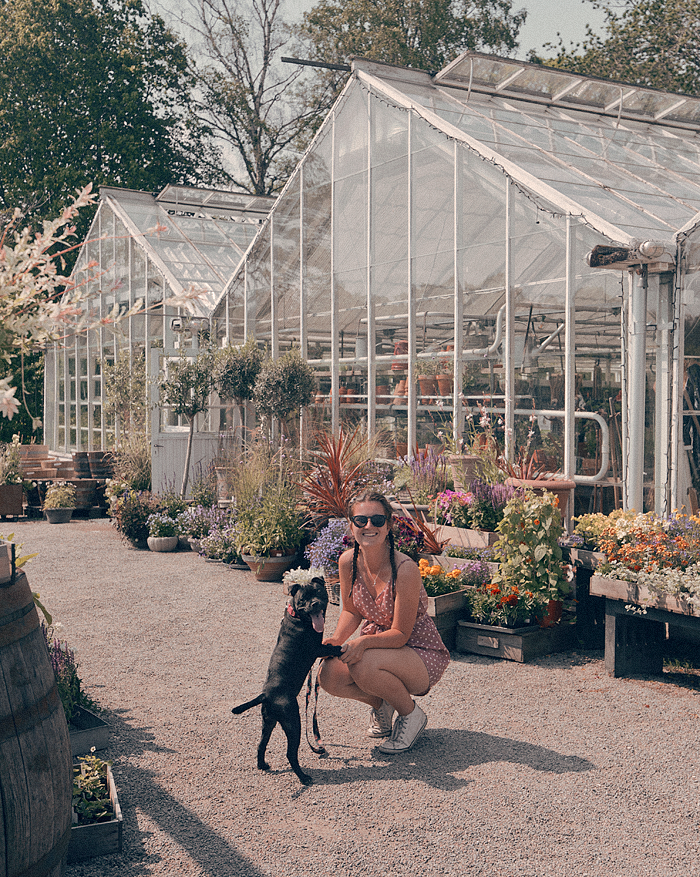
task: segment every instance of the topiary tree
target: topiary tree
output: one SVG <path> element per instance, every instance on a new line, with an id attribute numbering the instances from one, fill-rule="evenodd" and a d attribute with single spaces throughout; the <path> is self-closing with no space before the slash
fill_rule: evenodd
<path id="1" fill-rule="evenodd" d="M 168 362 L 166 373 L 161 373 L 159 387 L 161 403 L 170 407 L 175 414 L 186 417 L 189 424 L 189 431 L 185 464 L 181 492 L 181 497 L 186 495 L 191 457 L 194 430 L 197 415 L 208 409 L 209 395 L 213 387 L 213 378 L 212 374 L 214 357 L 209 350 L 199 352 L 195 359 L 182 354 L 179 360 Z"/>
<path id="2" fill-rule="evenodd" d="M 257 344 L 253 337 L 249 337 L 245 344 L 238 346 L 230 345 L 218 351 L 215 358 L 213 374 L 215 388 L 223 401 L 235 401 L 239 408 L 242 424 L 244 419 L 244 407 L 246 402 L 252 399 L 257 378 L 262 368 L 265 357 L 265 353 Z"/>
<path id="3" fill-rule="evenodd" d="M 275 417 L 283 424 L 292 413 L 298 413 L 301 408 L 310 404 L 315 384 L 313 370 L 302 357 L 298 349 L 292 349 L 276 360 L 269 358 L 265 361 L 255 383 L 253 397 L 258 414 L 269 422 Z"/>

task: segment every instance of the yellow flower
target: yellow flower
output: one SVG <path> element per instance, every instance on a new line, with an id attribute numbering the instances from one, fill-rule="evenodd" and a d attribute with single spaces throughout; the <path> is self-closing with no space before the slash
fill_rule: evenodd
<path id="1" fill-rule="evenodd" d="M 418 565 L 420 570 L 421 574 L 425 574 L 429 568 L 429 562 L 425 558 L 421 558 Z"/>
<path id="2" fill-rule="evenodd" d="M 453 579 L 459 578 L 461 573 L 459 569 L 455 568 L 448 573 L 447 572 L 447 577 L 450 578 L 455 578 Z"/>
<path id="3" fill-rule="evenodd" d="M 436 564 L 429 568 L 428 572 L 432 575 L 439 575 L 442 570 L 442 567 L 438 564 Z"/>

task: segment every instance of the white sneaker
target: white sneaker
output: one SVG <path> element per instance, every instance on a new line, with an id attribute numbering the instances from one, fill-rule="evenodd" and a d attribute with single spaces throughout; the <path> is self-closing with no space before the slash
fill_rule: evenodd
<path id="1" fill-rule="evenodd" d="M 392 722 L 394 709 L 390 704 L 383 700 L 378 710 L 372 709 L 370 715 L 370 723 L 367 732 L 367 736 L 374 738 L 380 738 L 389 737 L 392 733 Z"/>
<path id="2" fill-rule="evenodd" d="M 416 704 L 413 711 L 407 716 L 397 716 L 390 739 L 380 745 L 377 749 L 384 753 L 398 753 L 410 750 L 427 724 L 427 717 L 423 710 Z"/>

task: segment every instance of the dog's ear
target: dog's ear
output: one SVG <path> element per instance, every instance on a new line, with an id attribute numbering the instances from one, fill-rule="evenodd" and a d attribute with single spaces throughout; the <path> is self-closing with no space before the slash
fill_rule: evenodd
<path id="1" fill-rule="evenodd" d="M 299 583 L 293 583 L 289 589 L 289 595 L 293 597 L 296 593 L 300 590 L 301 586 Z"/>
<path id="2" fill-rule="evenodd" d="M 310 581 L 317 587 L 321 587 L 325 588 L 325 579 L 322 577 L 315 577 Z"/>

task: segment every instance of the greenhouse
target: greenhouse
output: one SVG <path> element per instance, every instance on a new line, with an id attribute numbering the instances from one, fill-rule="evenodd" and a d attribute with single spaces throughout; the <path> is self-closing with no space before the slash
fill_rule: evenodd
<path id="1" fill-rule="evenodd" d="M 252 333 L 276 353 L 297 345 L 317 372 L 318 390 L 310 418 L 334 425 L 365 418 L 370 435 L 388 429 L 401 452 L 461 435 L 485 409 L 500 424 L 509 457 L 521 450 L 534 423 L 562 470 L 582 486 L 620 481 L 620 499 L 629 507 L 663 510 L 684 505 L 690 480 L 683 436 L 684 340 L 678 326 L 693 324 L 698 310 L 693 293 L 697 260 L 691 243 L 700 205 L 700 100 L 594 79 L 536 65 L 467 53 L 436 75 L 356 59 L 346 88 L 284 190 L 214 312 L 234 342 Z"/>
<path id="2" fill-rule="evenodd" d="M 172 350 L 197 341 L 198 332 L 182 333 L 192 318 L 209 320 L 213 340 L 238 344 L 252 335 L 275 355 L 297 346 L 316 372 L 317 392 L 304 424 L 366 424 L 369 435 L 390 435 L 397 454 L 459 438 L 489 417 L 512 461 L 535 433 L 548 465 L 575 479 L 583 497 L 607 489 L 616 504 L 662 512 L 684 505 L 697 472 L 700 396 L 695 363 L 700 207 L 700 100 L 469 52 L 435 75 L 355 58 L 345 89 L 276 201 L 171 187 L 155 199 L 143 193 L 103 190 L 93 239 L 109 231 L 115 239 L 86 243 L 81 260 L 97 260 L 104 274 L 94 289 L 104 306 L 145 296 L 149 309 L 114 332 L 106 327 L 47 360 L 47 438 L 55 450 L 110 446 L 115 430 L 101 407 L 100 363 L 122 344 Z M 206 285 L 209 299 L 162 306 L 166 285 L 181 294 L 188 284 Z M 222 415 L 205 418 L 199 428 L 214 435 L 224 422 Z"/>
<path id="3" fill-rule="evenodd" d="M 45 439 L 53 451 L 97 450 L 112 447 L 120 425 L 117 416 L 104 405 L 102 380 L 105 366 L 113 364 L 121 354 L 133 363 L 153 348 L 163 352 L 195 348 L 203 330 L 208 335 L 212 309 L 273 204 L 274 198 L 170 185 L 156 196 L 145 192 L 101 187 L 98 209 L 72 275 L 77 285 L 86 285 L 92 311 L 102 319 L 118 304 L 124 311 L 141 300 L 142 310 L 114 326 L 106 323 L 47 351 L 45 386 Z M 170 425 L 176 432 L 180 426 L 169 417 Z"/>

